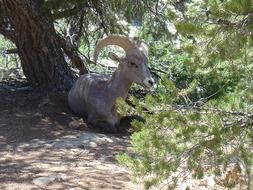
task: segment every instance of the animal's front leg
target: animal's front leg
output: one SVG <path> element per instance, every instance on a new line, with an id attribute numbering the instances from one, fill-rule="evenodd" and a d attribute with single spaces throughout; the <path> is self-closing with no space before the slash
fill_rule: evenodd
<path id="1" fill-rule="evenodd" d="M 107 120 L 107 122 L 115 126 L 117 126 L 119 124 L 120 120 L 120 115 L 117 113 L 116 106 L 114 105 L 111 110 L 111 113 Z"/>

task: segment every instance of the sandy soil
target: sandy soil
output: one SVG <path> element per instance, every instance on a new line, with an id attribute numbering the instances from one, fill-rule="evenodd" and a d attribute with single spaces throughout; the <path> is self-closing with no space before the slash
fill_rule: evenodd
<path id="1" fill-rule="evenodd" d="M 117 163 L 115 159 L 116 154 L 127 151 L 129 144 L 129 134 L 127 130 L 130 122 L 126 119 L 122 124 L 122 133 L 115 135 L 104 134 L 100 131 L 88 128 L 85 123 L 73 114 L 69 109 L 66 102 L 66 95 L 53 93 L 45 94 L 41 92 L 34 92 L 29 89 L 24 88 L 22 83 L 14 88 L 10 88 L 0 83 L 0 167 L 0 189 L 4 190 L 25 189 L 23 190 L 36 189 L 67 189 L 71 190 L 88 189 L 125 189 L 123 190 L 141 189 L 141 186 L 130 182 L 129 172 Z"/>

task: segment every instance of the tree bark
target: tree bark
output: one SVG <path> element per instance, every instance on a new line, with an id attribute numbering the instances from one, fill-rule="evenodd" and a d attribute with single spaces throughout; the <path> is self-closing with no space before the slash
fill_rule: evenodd
<path id="1" fill-rule="evenodd" d="M 21 66 L 26 77 L 31 86 L 51 90 L 68 90 L 72 85 L 74 80 L 74 76 L 67 63 L 64 58 L 63 49 L 62 51 L 61 43 L 58 41 L 59 37 L 54 29 L 53 22 L 43 9 L 43 0 L 3 0 L 4 6 L 6 9 L 7 15 L 15 34 L 14 42 L 18 49 L 18 53 L 21 60 Z"/>

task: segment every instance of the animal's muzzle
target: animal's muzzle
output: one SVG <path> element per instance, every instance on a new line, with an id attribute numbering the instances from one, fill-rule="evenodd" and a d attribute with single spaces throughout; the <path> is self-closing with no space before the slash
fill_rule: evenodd
<path id="1" fill-rule="evenodd" d="M 143 84 L 146 86 L 144 87 L 151 88 L 154 86 L 155 82 L 155 80 L 151 77 L 147 78 L 143 81 Z"/>

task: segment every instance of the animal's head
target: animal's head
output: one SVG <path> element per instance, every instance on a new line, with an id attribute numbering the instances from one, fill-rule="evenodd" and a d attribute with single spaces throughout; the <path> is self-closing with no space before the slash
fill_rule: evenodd
<path id="1" fill-rule="evenodd" d="M 120 57 L 114 53 L 110 52 L 109 57 L 113 60 L 119 62 L 119 66 L 129 81 L 134 82 L 143 86 L 146 88 L 152 88 L 155 82 L 151 75 L 150 71 L 148 67 L 148 46 L 144 43 L 142 42 L 136 43 L 132 41 L 126 37 L 114 35 L 112 35 L 105 38 L 98 43 L 95 49 L 94 55 L 94 59 L 95 63 L 97 61 L 98 55 L 102 48 L 107 46 L 110 45 L 115 45 L 119 46 L 123 48 L 125 52 L 125 56 L 124 57 Z"/>

